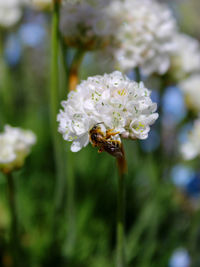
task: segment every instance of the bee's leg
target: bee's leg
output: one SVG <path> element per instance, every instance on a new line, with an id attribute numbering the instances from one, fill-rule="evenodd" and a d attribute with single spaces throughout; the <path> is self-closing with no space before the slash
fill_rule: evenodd
<path id="1" fill-rule="evenodd" d="M 113 132 L 114 129 L 110 129 L 106 131 L 106 137 L 105 138 L 107 139 L 112 136 L 114 136 L 120 133 L 121 132 Z"/>
<path id="2" fill-rule="evenodd" d="M 92 143 L 93 148 L 94 147 L 96 147 L 98 146 L 94 143 Z"/>
<path id="3" fill-rule="evenodd" d="M 90 139 L 92 138 L 89 139 L 92 146 L 94 147 L 98 146 Z"/>
<path id="4" fill-rule="evenodd" d="M 118 140 L 107 139 L 107 142 L 111 142 L 119 144 L 121 144 L 121 142 L 122 141 Z"/>
<path id="5" fill-rule="evenodd" d="M 98 153 L 102 153 L 104 151 L 103 148 L 99 148 Z"/>

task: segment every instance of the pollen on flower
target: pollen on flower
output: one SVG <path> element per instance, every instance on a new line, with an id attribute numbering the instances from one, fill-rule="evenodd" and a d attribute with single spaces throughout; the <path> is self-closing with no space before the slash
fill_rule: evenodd
<path id="1" fill-rule="evenodd" d="M 143 130 L 145 127 L 145 125 L 140 122 L 139 121 L 138 126 L 133 127 L 138 131 L 141 130 L 139 131 L 143 132 Z"/>
<path id="2" fill-rule="evenodd" d="M 126 89 L 121 89 L 123 90 L 118 90 L 118 94 L 121 96 L 125 96 L 127 94 L 125 90 Z"/>

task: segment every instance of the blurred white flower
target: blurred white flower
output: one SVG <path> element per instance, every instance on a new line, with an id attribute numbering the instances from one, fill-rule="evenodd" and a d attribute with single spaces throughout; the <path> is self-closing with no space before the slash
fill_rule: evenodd
<path id="1" fill-rule="evenodd" d="M 198 74 L 197 74 L 190 76 L 190 77 L 183 81 L 179 84 L 180 89 L 182 90 L 185 96 L 186 103 L 189 109 L 199 112 L 200 110 L 200 75 Z"/>
<path id="2" fill-rule="evenodd" d="M 30 152 L 30 149 L 33 144 L 35 144 L 36 140 L 36 136 L 35 135 L 32 131 L 28 130 L 24 130 L 6 125 L 3 133 L 0 134 L 0 169 L 4 172 L 9 172 L 15 169 L 22 167 L 24 163 L 25 159 Z"/>
<path id="3" fill-rule="evenodd" d="M 92 127 L 98 123 L 103 123 L 107 131 L 112 128 L 115 132 L 119 132 L 120 136 L 124 138 L 141 139 L 146 139 L 150 130 L 150 125 L 154 123 L 158 116 L 155 112 L 158 106 L 150 100 L 150 91 L 144 87 L 143 83 L 137 83 L 128 79 L 128 78 L 117 71 L 110 74 L 107 74 L 90 77 L 79 85 L 78 85 L 76 90 L 69 93 L 67 101 L 63 101 L 62 104 L 64 110 L 60 110 L 57 119 L 59 122 L 59 132 L 62 133 L 65 140 L 73 142 L 71 148 L 72 152 L 77 152 L 83 147 L 87 146 L 89 142 L 89 132 Z"/>
<path id="4" fill-rule="evenodd" d="M 171 61 L 171 65 L 170 72 L 177 80 L 180 80 L 187 77 L 189 74 L 200 71 L 200 46 L 199 41 L 185 34 L 178 34 L 176 35 L 175 36 L 175 41 L 177 46 L 177 50 L 172 57 Z"/>
<path id="5" fill-rule="evenodd" d="M 190 160 L 196 157 L 196 156 L 200 155 L 200 118 L 195 121 L 194 126 L 190 133 L 189 133 L 187 142 L 183 143 L 181 147 L 181 152 L 185 160 Z"/>
<path id="6" fill-rule="evenodd" d="M 110 42 L 111 38 L 116 30 L 116 25 L 109 8 L 109 1 L 102 0 L 92 1 L 87 0 L 77 1 L 68 1 L 64 0 L 61 8 L 60 25 L 60 29 L 63 36 L 66 42 L 69 46 L 76 47 L 80 49 L 89 50 L 98 49 L 107 46 Z"/>
<path id="7" fill-rule="evenodd" d="M 168 69 L 170 65 L 170 56 L 176 49 L 176 45 L 173 39 L 173 37 L 176 32 L 176 23 L 169 8 L 166 5 L 159 3 L 155 0 L 125 0 L 123 1 L 114 1 L 112 5 L 112 11 L 119 20 L 121 20 L 121 25 L 119 29 L 116 33 L 116 38 L 118 42 L 119 46 L 117 49 L 113 49 L 114 57 L 120 70 L 127 71 L 140 66 L 144 75 L 149 75 L 155 72 L 163 75 Z"/>
<path id="8" fill-rule="evenodd" d="M 21 7 L 22 1 L 20 0 L 0 0 L 0 27 L 10 27 L 17 23 L 18 22 L 22 15 L 22 11 Z"/>

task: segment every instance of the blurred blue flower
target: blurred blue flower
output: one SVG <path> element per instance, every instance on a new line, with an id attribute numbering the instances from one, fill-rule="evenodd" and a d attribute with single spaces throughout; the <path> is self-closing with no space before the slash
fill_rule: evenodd
<path id="1" fill-rule="evenodd" d="M 183 248 L 178 248 L 180 249 L 176 249 L 172 255 L 169 262 L 169 267 L 189 267 L 191 262 L 189 254 L 187 250 Z"/>
<path id="2" fill-rule="evenodd" d="M 173 167 L 171 173 L 171 178 L 173 182 L 176 186 L 184 189 L 190 182 L 192 180 L 195 173 L 193 169 L 180 164 Z"/>
<path id="3" fill-rule="evenodd" d="M 19 34 L 21 39 L 24 44 L 31 47 L 35 47 L 39 45 L 43 42 L 44 39 L 46 34 L 45 30 L 46 29 L 37 23 L 31 22 L 29 23 L 24 24 L 20 27 Z"/>
<path id="4" fill-rule="evenodd" d="M 189 131 L 193 129 L 193 124 L 194 123 L 190 122 L 186 124 L 180 129 L 178 137 L 178 140 L 181 144 L 186 142 L 188 139 L 188 135 Z"/>
<path id="5" fill-rule="evenodd" d="M 186 113 L 186 109 L 184 101 L 184 98 L 182 93 L 177 87 L 173 86 L 174 87 L 170 87 L 166 88 L 166 90 L 163 96 L 162 103 L 164 119 L 169 118 L 171 123 L 176 124 L 178 123 L 185 117 Z"/>
<path id="6" fill-rule="evenodd" d="M 185 190 L 187 194 L 191 197 L 197 198 L 200 197 L 200 178 L 199 174 L 194 174 L 192 178 L 187 185 L 186 189 Z"/>
<path id="7" fill-rule="evenodd" d="M 22 49 L 21 44 L 19 38 L 17 34 L 10 34 L 7 39 L 6 41 L 4 53 L 5 59 L 9 65 L 14 66 L 18 64 L 21 58 L 22 53 Z"/>

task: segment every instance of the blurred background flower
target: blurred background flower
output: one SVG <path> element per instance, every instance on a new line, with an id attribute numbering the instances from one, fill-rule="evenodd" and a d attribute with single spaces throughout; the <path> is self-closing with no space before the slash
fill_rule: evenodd
<path id="1" fill-rule="evenodd" d="M 10 0 L 6 1 L 2 0 L 0 2 L 0 27 L 10 27 L 16 24 L 20 19 L 22 15 L 22 0 Z"/>
<path id="2" fill-rule="evenodd" d="M 172 37 L 176 34 L 177 28 L 176 23 L 171 11 L 168 7 L 153 0 L 126 0 L 124 1 L 114 1 L 112 8 L 115 15 L 121 22 L 120 27 L 115 36 L 117 40 L 119 48 L 114 49 L 114 57 L 120 69 L 124 71 L 130 70 L 136 67 L 141 67 L 142 71 L 146 76 L 155 72 L 162 74 L 166 72 L 170 65 L 170 56 L 176 49 L 176 45 Z"/>
<path id="3" fill-rule="evenodd" d="M 30 152 L 30 149 L 32 145 L 36 143 L 36 137 L 34 133 L 29 130 L 23 130 L 19 128 L 14 128 L 6 124 L 4 132 L 0 134 L 1 151 L 0 152 L 0 169 L 4 172 L 6 173 L 11 172 L 16 169 L 18 169 L 22 167 L 26 158 Z"/>

